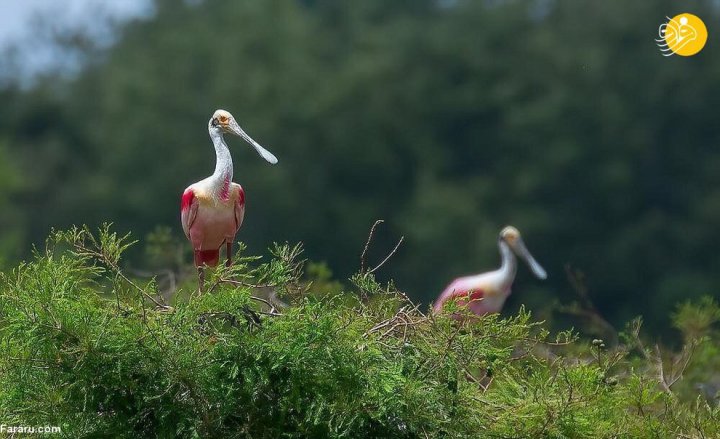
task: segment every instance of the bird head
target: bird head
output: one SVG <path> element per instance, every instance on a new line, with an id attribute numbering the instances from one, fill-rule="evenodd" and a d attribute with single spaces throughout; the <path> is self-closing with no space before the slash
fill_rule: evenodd
<path id="1" fill-rule="evenodd" d="M 543 268 L 534 258 L 527 249 L 519 232 L 514 226 L 507 226 L 500 232 L 499 239 L 503 242 L 505 242 L 516 255 L 525 261 L 535 276 L 540 279 L 545 279 L 547 276 L 546 272 Z"/>
<path id="2" fill-rule="evenodd" d="M 255 148 L 259 155 L 272 164 L 276 164 L 278 160 L 274 155 L 264 148 L 249 136 L 239 125 L 231 114 L 227 110 L 217 109 L 208 123 L 208 128 L 211 134 L 221 135 L 224 133 L 233 134 L 242 138 L 248 143 Z"/>

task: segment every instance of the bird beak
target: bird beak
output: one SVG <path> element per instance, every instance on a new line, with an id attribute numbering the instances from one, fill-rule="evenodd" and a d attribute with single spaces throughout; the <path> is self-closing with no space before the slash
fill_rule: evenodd
<path id="1" fill-rule="evenodd" d="M 527 249 L 522 239 L 518 238 L 511 246 L 511 247 L 516 254 L 527 263 L 528 266 L 536 277 L 540 279 L 546 279 L 547 274 L 543 267 L 537 262 Z"/>
<path id="2" fill-rule="evenodd" d="M 228 125 L 228 131 L 244 139 L 248 143 L 255 148 L 259 155 L 267 161 L 272 164 L 276 164 L 278 161 L 276 157 L 270 152 L 264 148 L 254 140 L 246 133 L 244 131 L 234 119 L 235 118 L 229 118 L 231 119 Z"/>

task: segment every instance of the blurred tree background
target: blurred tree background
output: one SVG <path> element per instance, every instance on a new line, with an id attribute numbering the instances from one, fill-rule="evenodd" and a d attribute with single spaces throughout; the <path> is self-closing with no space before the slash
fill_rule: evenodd
<path id="1" fill-rule="evenodd" d="M 248 133 L 278 156 L 280 164 L 271 168 L 238 138 L 229 139 L 235 162 L 235 178 L 247 192 L 247 216 L 238 238 L 248 244 L 251 253 L 262 252 L 272 241 L 304 242 L 309 259 L 326 261 L 339 279 L 357 270 L 367 232 L 376 218 L 384 218 L 389 226 L 379 232 L 371 258 L 382 256 L 402 234 L 406 241 L 382 272 L 413 298 L 430 302 L 453 277 L 485 271 L 499 265 L 495 239 L 502 225 L 513 224 L 522 231 L 529 248 L 549 272 L 548 282 L 539 283 L 522 267 L 507 309 L 514 312 L 522 303 L 545 316 L 554 303 L 575 298 L 563 268 L 567 263 L 585 272 L 590 295 L 602 314 L 616 324 L 642 313 L 651 327 L 662 324 L 678 301 L 720 292 L 720 126 L 715 119 L 720 97 L 719 7 L 716 1 L 672 1 L 512 0 L 276 0 L 249 2 L 155 0 L 151 16 L 114 25 L 114 44 L 101 44 L 81 30 L 55 36 L 55 43 L 82 62 L 77 72 L 51 71 L 31 80 L 13 75 L 11 57 L 5 57 L 0 108 L 0 263 L 7 267 L 28 255 L 32 243 L 40 244 L 51 228 L 108 221 L 140 238 L 158 226 L 169 226 L 180 239 L 179 199 L 184 187 L 212 173 L 215 158 L 205 125 L 215 108 L 229 109 Z M 693 58 L 662 57 L 653 40 L 660 22 L 680 12 L 693 12 L 706 22 L 710 36 L 705 50 Z"/>

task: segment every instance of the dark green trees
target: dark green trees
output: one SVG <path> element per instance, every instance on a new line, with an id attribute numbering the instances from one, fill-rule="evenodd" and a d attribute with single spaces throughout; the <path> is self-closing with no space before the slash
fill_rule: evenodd
<path id="1" fill-rule="evenodd" d="M 667 315 L 678 300 L 712 292 L 720 279 L 720 261 L 715 250 L 720 237 L 719 125 L 713 120 L 720 97 L 716 81 L 720 60 L 711 41 L 703 52 L 689 59 L 663 58 L 654 45 L 655 31 L 665 16 L 678 12 L 670 2 L 506 2 L 460 1 L 369 2 L 276 0 L 259 3 L 157 1 L 155 16 L 122 26 L 117 44 L 95 55 L 75 79 L 51 77 L 31 91 L 6 91 L 0 128 L 0 154 L 11 156 L 18 184 L 8 184 L 0 202 L 16 212 L 0 221 L 11 236 L 0 239 L 8 259 L 17 259 L 19 242 L 40 242 L 50 227 L 111 220 L 142 235 L 158 225 L 173 226 L 179 236 L 178 199 L 184 186 L 211 172 L 213 155 L 204 125 L 216 107 L 231 109 L 251 135 L 277 152 L 281 166 L 269 169 L 247 158 L 251 150 L 235 148 L 236 178 L 247 189 L 247 219 L 238 237 L 258 252 L 270 241 L 303 241 L 311 259 L 332 261 L 332 268 L 343 277 L 355 271 L 365 234 L 375 218 L 387 219 L 391 232 L 377 237 L 387 248 L 400 233 L 407 239 L 386 273 L 414 297 L 428 302 L 454 277 L 491 268 L 497 263 L 494 236 L 508 222 L 522 229 L 551 274 L 545 286 L 533 286 L 521 277 L 509 307 L 548 308 L 556 298 L 570 295 L 562 267 L 567 263 L 586 271 L 593 299 L 604 314 L 619 323 L 643 311 L 651 324 Z M 709 0 L 683 4 L 711 24 L 719 15 Z"/>

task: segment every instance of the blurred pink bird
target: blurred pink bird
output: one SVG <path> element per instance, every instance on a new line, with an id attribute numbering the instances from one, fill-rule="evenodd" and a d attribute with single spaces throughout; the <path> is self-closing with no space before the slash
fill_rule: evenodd
<path id="1" fill-rule="evenodd" d="M 204 266 L 214 266 L 218 264 L 221 245 L 226 244 L 227 266 L 232 263 L 232 247 L 235 235 L 242 224 L 245 210 L 245 195 L 241 186 L 233 181 L 233 165 L 231 155 L 223 137 L 223 132 L 238 135 L 255 148 L 262 158 L 272 164 L 277 163 L 277 158 L 247 135 L 241 128 L 230 113 L 224 110 L 216 110 L 208 124 L 208 130 L 216 152 L 216 166 L 213 175 L 189 186 L 183 193 L 181 203 L 181 220 L 183 229 L 193 248 L 194 254 L 194 262 L 198 270 L 199 288 L 203 290 L 204 278 Z"/>
<path id="2" fill-rule="evenodd" d="M 510 295 L 512 284 L 516 275 L 517 263 L 516 254 L 526 262 L 533 273 L 540 279 L 546 279 L 546 272 L 527 250 L 518 230 L 511 226 L 507 226 L 501 232 L 498 239 L 498 244 L 502 261 L 501 267 L 497 270 L 477 275 L 458 278 L 451 282 L 438 298 L 433 307 L 434 313 L 440 313 L 445 303 L 451 300 L 456 302 L 459 307 L 466 307 L 476 315 L 500 312 L 506 299 Z"/>

